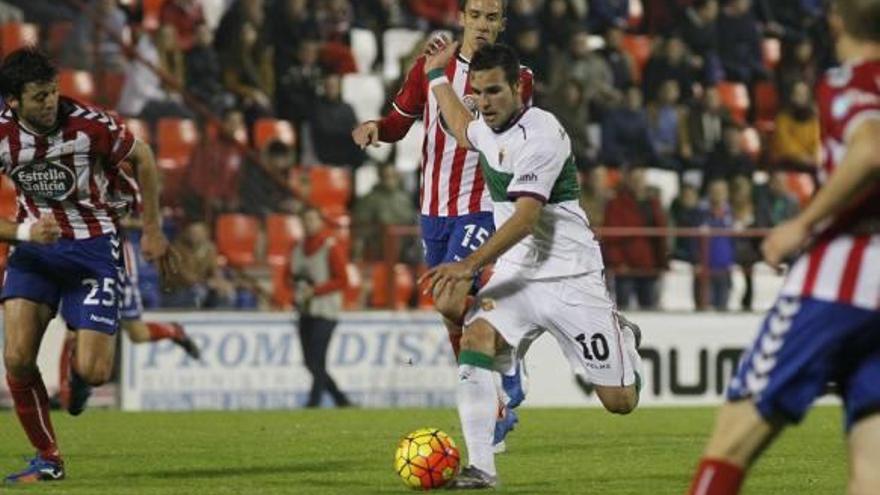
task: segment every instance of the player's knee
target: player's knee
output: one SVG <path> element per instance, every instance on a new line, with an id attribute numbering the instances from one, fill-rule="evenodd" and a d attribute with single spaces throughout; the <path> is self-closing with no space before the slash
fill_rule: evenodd
<path id="1" fill-rule="evenodd" d="M 453 322 L 460 322 L 465 311 L 467 294 L 457 290 L 453 289 L 440 292 L 435 292 L 433 295 L 435 308 L 444 318 Z"/>
<path id="2" fill-rule="evenodd" d="M 462 335 L 461 342 L 461 349 L 466 350 L 480 352 L 487 354 L 492 354 L 495 346 L 494 329 L 488 324 L 480 320 L 466 327 Z"/>
<path id="3" fill-rule="evenodd" d="M 31 352 L 25 350 L 12 347 L 8 347 L 4 349 L 4 365 L 9 375 L 16 376 L 22 376 L 30 374 L 37 370 L 36 361 L 36 356 Z"/>
<path id="4" fill-rule="evenodd" d="M 638 396 L 633 387 L 615 387 L 609 388 L 597 387 L 597 394 L 605 409 L 614 414 L 626 415 L 632 412 L 636 407 L 638 403 Z"/>
<path id="5" fill-rule="evenodd" d="M 100 386 L 110 381 L 112 374 L 112 363 L 106 363 L 92 362 L 83 366 L 81 362 L 78 367 L 77 372 L 80 377 L 89 384 L 93 386 Z"/>

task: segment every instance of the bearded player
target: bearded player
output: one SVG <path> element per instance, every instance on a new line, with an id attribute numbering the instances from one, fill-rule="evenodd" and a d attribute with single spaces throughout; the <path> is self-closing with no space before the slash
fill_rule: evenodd
<path id="1" fill-rule="evenodd" d="M 401 140 L 419 117 L 425 122 L 425 136 L 422 149 L 420 203 L 420 224 L 426 262 L 429 269 L 446 262 L 461 260 L 480 247 L 495 230 L 491 200 L 478 162 L 479 154 L 460 146 L 442 118 L 434 95 L 430 92 L 424 70 L 425 56 L 417 59 L 395 99 L 390 112 L 379 120 L 365 122 L 353 131 L 353 140 L 362 147 Z M 460 49 L 445 67 L 445 73 L 458 97 L 463 99 L 471 93 L 468 77 L 470 59 L 479 47 L 494 43 L 505 27 L 505 0 L 460 0 L 460 21 L 463 31 Z M 504 450 L 503 439 L 518 420 L 513 410 L 525 397 L 522 380 L 522 366 L 511 349 L 504 359 L 499 360 L 503 388 L 507 398 L 496 427 L 494 442 L 499 450 Z M 434 294 L 435 306 L 443 318 L 456 359 L 459 355 L 462 324 L 470 294 L 475 288 L 475 283 L 461 280 L 442 293 Z M 519 70 L 523 102 L 528 105 L 532 100 L 533 77 L 531 71 L 524 67 Z"/>

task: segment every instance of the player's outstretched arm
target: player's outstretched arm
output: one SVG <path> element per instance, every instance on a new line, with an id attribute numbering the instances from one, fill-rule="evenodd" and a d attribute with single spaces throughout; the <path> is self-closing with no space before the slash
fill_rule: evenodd
<path id="1" fill-rule="evenodd" d="M 851 132 L 845 146 L 846 152 L 841 162 L 807 207 L 795 218 L 774 228 L 762 244 L 762 250 L 766 261 L 772 266 L 777 266 L 785 258 L 802 248 L 814 229 L 840 212 L 860 193 L 880 180 L 880 142 L 877 138 L 880 133 L 880 119 L 870 119 L 863 122 Z"/>
<path id="2" fill-rule="evenodd" d="M 49 244 L 54 242 L 60 238 L 61 230 L 53 216 L 47 215 L 41 217 L 35 222 L 30 222 L 18 223 L 3 219 L 0 219 L 0 239 L 13 242 L 32 242 L 40 244 Z"/>
<path id="3" fill-rule="evenodd" d="M 426 47 L 425 74 L 429 81 L 429 86 L 434 94 L 443 117 L 460 147 L 473 148 L 467 138 L 467 128 L 469 123 L 474 120 L 474 116 L 466 107 L 455 93 L 445 74 L 445 68 L 449 61 L 453 57 L 458 46 L 458 42 L 452 42 L 444 34 L 432 39 Z"/>
<path id="4" fill-rule="evenodd" d="M 143 236 L 141 242 L 141 247 L 146 261 L 157 262 L 160 275 L 166 278 L 178 274 L 178 258 L 176 254 L 171 248 L 161 228 L 161 219 L 159 205 L 159 186 L 158 171 L 152 151 L 146 144 L 137 139 L 130 157 L 137 173 L 137 181 L 141 191 L 143 202 L 142 220 L 143 226 Z"/>

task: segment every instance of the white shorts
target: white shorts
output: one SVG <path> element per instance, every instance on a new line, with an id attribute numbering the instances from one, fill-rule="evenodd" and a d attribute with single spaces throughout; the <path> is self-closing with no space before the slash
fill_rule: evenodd
<path id="1" fill-rule="evenodd" d="M 495 272 L 489 281 L 477 294 L 477 301 L 466 317 L 466 325 L 480 318 L 490 323 L 509 345 L 517 348 L 532 341 L 546 331 L 553 335 L 575 373 L 584 375 L 589 382 L 603 386 L 628 386 L 635 382 L 635 373 L 629 360 L 625 359 L 624 338 L 618 323 L 614 304 L 610 298 L 601 271 L 596 271 L 570 277 L 532 280 L 522 280 L 514 273 Z"/>

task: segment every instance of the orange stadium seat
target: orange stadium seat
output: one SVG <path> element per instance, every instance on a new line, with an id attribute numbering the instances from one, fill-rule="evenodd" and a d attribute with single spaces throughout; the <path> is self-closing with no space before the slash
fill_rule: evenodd
<path id="1" fill-rule="evenodd" d="M 37 45 L 39 38 L 39 29 L 37 25 L 28 23 L 9 22 L 0 26 L 0 47 L 3 55 L 10 53 L 15 50 L 30 45 Z"/>
<path id="2" fill-rule="evenodd" d="M 167 158 L 161 158 L 156 160 L 160 172 L 161 184 L 160 202 L 164 206 L 175 207 L 182 206 L 182 199 L 186 193 L 186 179 L 188 162 L 180 162 Z"/>
<path id="3" fill-rule="evenodd" d="M 147 144 L 151 144 L 152 143 L 150 130 L 148 125 L 145 121 L 135 118 L 126 118 L 125 123 L 130 132 L 138 139 Z"/>
<path id="4" fill-rule="evenodd" d="M 649 36 L 641 35 L 634 35 L 630 34 L 623 37 L 622 43 L 622 47 L 632 58 L 634 62 L 634 77 L 636 81 L 641 81 L 642 74 L 645 66 L 651 54 L 652 48 L 652 41 Z"/>
<path id="5" fill-rule="evenodd" d="M 108 108 L 116 108 L 120 98 L 125 81 L 125 74 L 121 72 L 106 71 L 100 75 L 98 87 L 100 88 L 99 101 L 102 106 Z"/>
<path id="6" fill-rule="evenodd" d="M 87 104 L 94 104 L 96 95 L 95 84 L 94 77 L 88 72 L 79 70 L 65 69 L 59 70 L 59 89 L 62 94 Z"/>
<path id="7" fill-rule="evenodd" d="M 252 133 L 254 147 L 259 150 L 262 150 L 266 143 L 273 139 L 277 139 L 291 147 L 295 146 L 296 142 L 296 135 L 293 127 L 289 121 L 271 118 L 260 118 L 254 124 Z"/>
<path id="8" fill-rule="evenodd" d="M 400 263 L 394 265 L 390 280 L 387 266 L 383 261 L 372 264 L 371 271 L 371 287 L 370 306 L 374 308 L 392 308 L 398 310 L 407 308 L 415 286 L 415 281 L 411 270 L 407 265 Z"/>
<path id="9" fill-rule="evenodd" d="M 343 293 L 343 305 L 346 310 L 355 310 L 362 309 L 362 302 L 361 298 L 363 290 L 363 282 L 361 273 L 359 268 L 356 264 L 349 262 L 346 266 L 346 271 L 348 280 L 348 284 Z"/>
<path id="10" fill-rule="evenodd" d="M 420 309 L 434 309 L 434 304 L 432 295 L 423 291 L 418 285 L 414 288 L 418 291 L 417 298 L 417 307 Z M 422 263 L 417 267 L 416 274 L 416 279 L 417 279 L 429 270 L 426 264 Z"/>
<path id="11" fill-rule="evenodd" d="M 304 235 L 302 223 L 299 217 L 295 215 L 277 214 L 270 214 L 266 218 L 267 252 L 267 261 L 271 264 L 286 264 L 290 258 L 291 252 L 295 245 L 302 239 Z"/>
<path id="12" fill-rule="evenodd" d="M 289 267 L 286 263 L 278 264 L 270 263 L 270 268 L 272 276 L 272 293 L 271 298 L 273 305 L 280 309 L 288 309 L 292 308 L 293 302 L 293 288 L 291 284 L 291 278 L 289 272 Z"/>
<path id="13" fill-rule="evenodd" d="M 344 168 L 325 166 L 317 166 L 309 169 L 309 181 L 310 185 L 309 202 L 318 207 L 326 214 L 335 216 L 345 212 L 352 193 L 352 180 L 350 171 Z"/>
<path id="14" fill-rule="evenodd" d="M 758 126 L 761 131 L 772 131 L 775 127 L 775 118 L 779 108 L 779 98 L 778 91 L 775 84 L 771 81 L 762 81 L 757 84 L 755 88 L 756 121 Z"/>
<path id="15" fill-rule="evenodd" d="M 734 118 L 741 123 L 745 122 L 746 116 L 750 103 L 748 91 L 745 85 L 741 83 L 723 81 L 718 84 L 719 95 L 723 103 L 729 110 Z"/>
<path id="16" fill-rule="evenodd" d="M 16 197 L 16 192 L 14 183 L 6 176 L 0 176 L 0 217 L 9 220 L 14 220 L 17 214 L 18 208 Z"/>
<path id="17" fill-rule="evenodd" d="M 188 119 L 172 118 L 163 118 L 158 120 L 156 141 L 157 151 L 157 158 L 161 159 L 164 158 L 184 163 L 188 162 L 192 151 L 199 139 L 199 133 L 198 129 L 193 121 Z"/>
<path id="18" fill-rule="evenodd" d="M 74 25 L 72 21 L 57 21 L 50 24 L 48 30 L 46 44 L 46 48 L 50 56 L 57 57 L 62 51 L 73 29 Z"/>
<path id="19" fill-rule="evenodd" d="M 223 214 L 218 217 L 216 224 L 216 239 L 218 252 L 226 258 L 230 266 L 241 268 L 251 266 L 256 263 L 255 251 L 260 231 L 260 224 L 258 219 L 252 216 L 240 214 Z"/>

